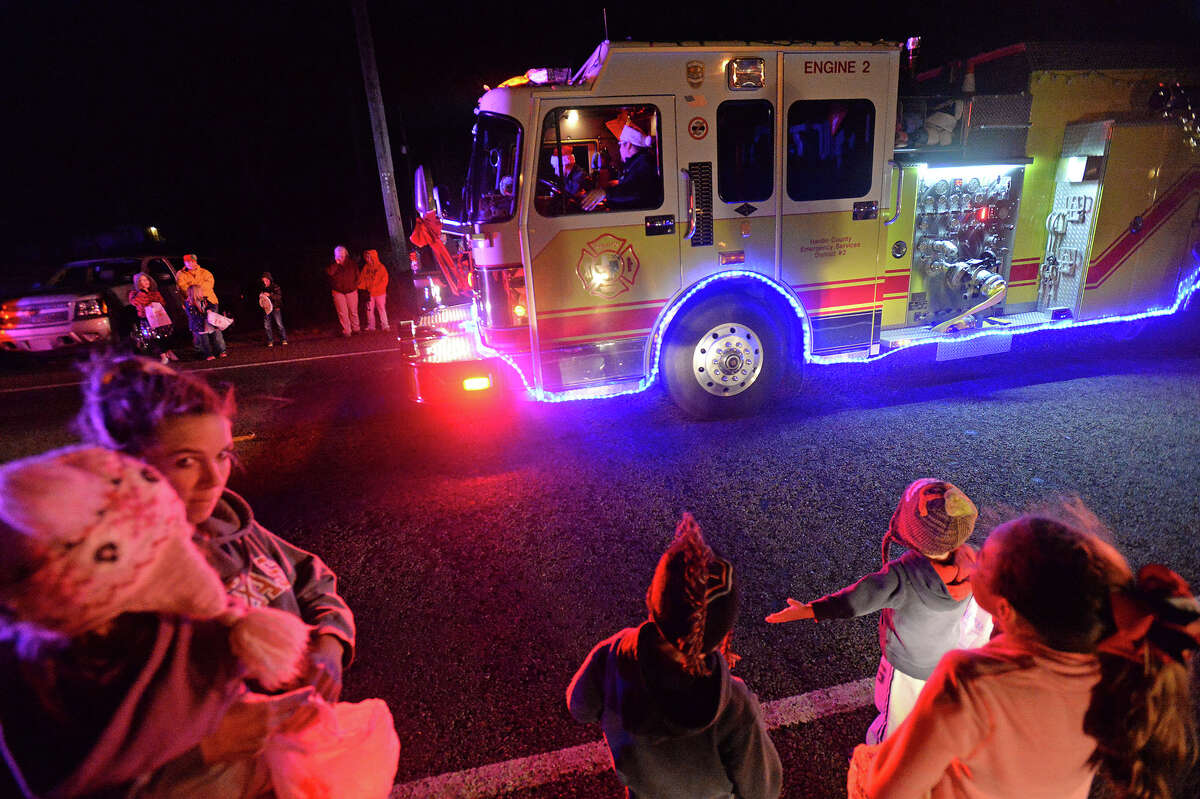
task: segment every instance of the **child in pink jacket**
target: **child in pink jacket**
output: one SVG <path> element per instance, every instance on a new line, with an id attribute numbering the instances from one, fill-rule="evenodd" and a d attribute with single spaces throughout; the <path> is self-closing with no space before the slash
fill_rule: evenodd
<path id="1" fill-rule="evenodd" d="M 951 652 L 940 662 L 908 719 L 879 748 L 867 770 L 864 795 L 874 799 L 1002 799 L 1087 799 L 1094 774 L 1101 767 L 1121 795 L 1135 799 L 1171 799 L 1173 784 L 1196 758 L 1196 741 L 1187 660 L 1200 645 L 1200 609 L 1182 578 L 1162 565 L 1145 566 L 1135 578 L 1126 562 L 1115 549 L 1073 522 L 1028 515 L 997 527 L 989 536 L 981 552 L 973 582 L 978 603 L 993 616 L 1001 633 L 980 649 Z"/>

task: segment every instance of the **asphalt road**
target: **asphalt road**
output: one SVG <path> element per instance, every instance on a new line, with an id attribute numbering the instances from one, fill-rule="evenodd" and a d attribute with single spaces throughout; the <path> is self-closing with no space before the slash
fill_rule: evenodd
<path id="1" fill-rule="evenodd" d="M 594 742 L 599 729 L 575 724 L 564 710 L 564 687 L 593 643 L 644 618 L 645 586 L 682 510 L 693 512 L 710 542 L 733 561 L 745 589 L 734 644 L 743 659 L 736 671 L 765 702 L 871 677 L 878 658 L 874 617 L 844 623 L 768 625 L 761 619 L 790 596 L 813 599 L 879 567 L 879 540 L 901 489 L 915 476 L 943 475 L 996 515 L 1075 492 L 1108 524 L 1132 564 L 1166 561 L 1194 584 L 1200 581 L 1200 428 L 1200 316 L 1194 308 L 1185 319 L 1018 338 L 1011 354 L 934 365 L 930 352 L 908 351 L 874 364 L 810 367 L 803 382 L 774 408 L 753 418 L 714 423 L 685 421 L 658 390 L 620 399 L 543 405 L 517 403 L 465 410 L 412 406 L 400 397 L 402 359 L 387 340 L 297 340 L 287 351 L 238 348 L 207 375 L 236 385 L 242 412 L 235 427 L 244 468 L 231 480 L 271 530 L 322 555 L 336 571 L 361 628 L 357 661 L 346 675 L 346 700 L 382 696 L 393 709 L 402 745 L 398 782 L 403 783 Z M 31 387 L 72 382 L 69 370 L 27 367 L 0 375 L 1 461 L 74 440 L 67 424 L 78 405 L 77 386 Z M 845 759 L 874 714 L 861 708 L 776 730 L 788 797 L 844 796 Z M 601 771 L 510 794 L 523 797 L 619 796 L 616 779 Z"/>

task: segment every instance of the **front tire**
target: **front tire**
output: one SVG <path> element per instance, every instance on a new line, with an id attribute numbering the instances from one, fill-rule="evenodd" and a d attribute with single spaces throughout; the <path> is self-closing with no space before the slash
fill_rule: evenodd
<path id="1" fill-rule="evenodd" d="M 760 303 L 747 298 L 720 296 L 702 301 L 681 315 L 666 333 L 659 367 L 668 395 L 687 415 L 700 419 L 726 418 L 754 414 L 777 392 L 788 364 L 785 340 L 771 314 Z"/>

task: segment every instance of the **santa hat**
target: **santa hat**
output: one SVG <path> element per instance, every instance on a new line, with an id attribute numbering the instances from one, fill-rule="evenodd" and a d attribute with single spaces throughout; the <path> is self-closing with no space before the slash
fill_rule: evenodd
<path id="1" fill-rule="evenodd" d="M 552 165 L 556 172 L 561 173 L 567 171 L 573 167 L 575 163 L 575 159 L 573 149 L 569 146 L 565 145 L 557 152 L 551 154 L 550 159 Z"/>
<path id="2" fill-rule="evenodd" d="M 231 648 L 266 687 L 284 684 L 296 675 L 306 643 L 308 626 L 290 614 L 264 608 L 249 611 L 231 603 L 219 578 L 192 541 L 193 527 L 187 521 L 184 505 L 171 485 L 154 468 L 123 454 L 96 447 L 70 447 L 0 466 L 0 597 L 18 619 L 70 637 L 99 630 L 125 612 L 147 612 L 220 620 L 231 627 Z"/>
<path id="3" fill-rule="evenodd" d="M 883 540 L 883 563 L 887 562 L 888 545 L 893 540 L 927 555 L 943 554 L 958 548 L 971 536 L 979 513 L 967 495 L 951 483 L 929 478 L 922 478 L 913 482 L 907 487 L 894 512 Z"/>
<path id="4" fill-rule="evenodd" d="M 629 112 L 622 112 L 618 118 L 608 121 L 605 125 L 616 139 L 620 142 L 628 143 L 640 147 L 650 147 L 654 139 L 630 120 Z"/>

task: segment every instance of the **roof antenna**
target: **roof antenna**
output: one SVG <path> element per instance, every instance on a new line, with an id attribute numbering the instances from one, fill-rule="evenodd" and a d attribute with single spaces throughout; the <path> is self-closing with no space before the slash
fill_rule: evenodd
<path id="1" fill-rule="evenodd" d="M 605 6 L 602 10 L 604 29 L 604 40 L 607 41 L 609 40 L 608 26 L 607 21 L 607 10 Z"/>

